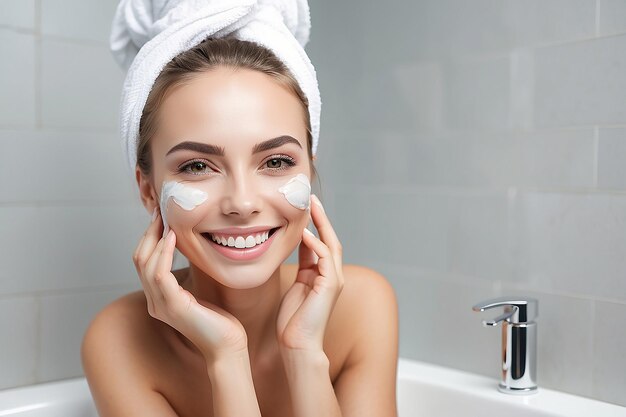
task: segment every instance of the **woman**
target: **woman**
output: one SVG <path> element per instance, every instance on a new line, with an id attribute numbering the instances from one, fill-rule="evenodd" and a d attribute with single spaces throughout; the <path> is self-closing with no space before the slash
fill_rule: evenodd
<path id="1" fill-rule="evenodd" d="M 396 416 L 397 307 L 393 289 L 383 276 L 368 268 L 342 264 L 342 246 L 319 200 L 312 196 L 304 209 L 288 198 L 290 183 L 295 178 L 315 179 L 307 101 L 292 74 L 270 50 L 251 42 L 227 37 L 207 40 L 174 58 L 160 73 L 142 112 L 137 157 L 136 177 L 143 205 L 156 214 L 132 256 L 143 288 L 111 303 L 94 318 L 85 335 L 81 351 L 84 371 L 101 417 L 130 416 L 295 416 L 336 417 Z M 164 197 L 165 183 L 177 183 L 201 199 L 186 209 L 174 198 Z M 175 246 L 189 259 L 190 267 L 170 272 Z M 283 264 L 298 245 L 298 265 Z M 305 228 L 310 220 L 318 228 L 319 239 Z M 231 247 L 243 239 L 250 248 Z"/>

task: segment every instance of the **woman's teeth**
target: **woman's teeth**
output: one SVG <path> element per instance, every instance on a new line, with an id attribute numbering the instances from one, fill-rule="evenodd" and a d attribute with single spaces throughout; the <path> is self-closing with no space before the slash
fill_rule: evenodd
<path id="1" fill-rule="evenodd" d="M 250 248 L 262 243 L 268 239 L 270 230 L 261 233 L 250 235 L 245 238 L 242 236 L 218 236 L 210 234 L 212 240 L 221 245 L 226 246 L 238 248 Z"/>

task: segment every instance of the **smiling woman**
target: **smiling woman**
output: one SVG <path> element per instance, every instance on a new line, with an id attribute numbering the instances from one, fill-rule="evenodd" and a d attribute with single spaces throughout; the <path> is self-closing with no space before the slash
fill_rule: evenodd
<path id="1" fill-rule="evenodd" d="M 314 165 L 315 135 L 312 127 L 310 103 L 294 75 L 270 49 L 250 41 L 228 36 L 217 38 L 209 37 L 170 59 L 156 78 L 147 98 L 139 123 L 135 173 L 142 203 L 154 216 L 132 256 L 143 290 L 128 294 L 104 308 L 91 323 L 84 338 L 81 351 L 85 375 L 101 417 L 129 415 L 204 416 L 349 417 L 396 416 L 396 372 L 398 360 L 398 322 L 395 292 L 384 277 L 371 269 L 342 263 L 343 248 L 319 199 L 311 193 L 311 181 L 317 177 Z M 171 272 L 174 247 L 189 259 L 189 267 Z M 290 266 L 284 262 L 297 247 L 298 263 Z M 318 232 L 318 238 L 306 228 L 311 220 Z"/>

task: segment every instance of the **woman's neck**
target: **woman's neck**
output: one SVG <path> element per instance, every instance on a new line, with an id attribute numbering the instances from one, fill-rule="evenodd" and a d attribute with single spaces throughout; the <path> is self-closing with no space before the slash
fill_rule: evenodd
<path id="1" fill-rule="evenodd" d="M 209 302 L 227 311 L 237 318 L 245 328 L 248 341 L 248 350 L 252 361 L 259 355 L 274 347 L 277 343 L 275 333 L 276 320 L 283 293 L 281 265 L 263 285 L 247 289 L 234 289 L 223 285 L 191 264 L 183 275 L 184 277 L 180 285 L 198 299 Z"/>

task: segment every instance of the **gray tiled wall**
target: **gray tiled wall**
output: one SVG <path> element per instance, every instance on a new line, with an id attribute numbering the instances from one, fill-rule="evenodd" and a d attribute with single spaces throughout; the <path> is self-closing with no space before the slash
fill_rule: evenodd
<path id="1" fill-rule="evenodd" d="M 363 264 L 384 273 L 397 290 L 401 314 L 401 355 L 498 377 L 499 329 L 485 329 L 471 306 L 482 299 L 505 294 L 527 294 L 540 298 L 538 378 L 542 386 L 626 405 L 626 333 L 619 324 L 626 321 L 626 104 L 626 3 L 620 0 L 478 1 L 447 0 L 378 2 L 319 0 L 310 2 L 313 26 L 308 51 L 318 72 L 323 104 L 318 166 L 322 198 L 345 248 L 345 263 Z M 127 178 L 116 132 L 117 107 L 123 75 L 108 52 L 107 38 L 116 0 L 0 0 L 0 213 L 0 248 L 3 264 L 0 281 L 0 389 L 80 375 L 79 342 L 86 325 L 95 312 L 120 295 L 140 288 L 130 256 L 149 219 L 138 199 L 134 184 Z"/>

